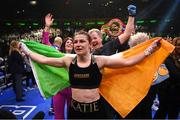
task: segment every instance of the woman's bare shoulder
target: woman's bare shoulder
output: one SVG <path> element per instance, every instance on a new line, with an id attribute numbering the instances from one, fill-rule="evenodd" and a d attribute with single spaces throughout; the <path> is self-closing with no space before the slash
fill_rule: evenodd
<path id="1" fill-rule="evenodd" d="M 75 58 L 76 54 L 65 54 L 64 59 L 65 65 L 66 63 L 66 65 L 68 69 L 73 59 Z"/>
<path id="2" fill-rule="evenodd" d="M 103 68 L 105 62 L 106 56 L 102 55 L 94 55 L 95 60 L 99 68 L 99 69 Z"/>
<path id="3" fill-rule="evenodd" d="M 73 58 L 77 55 L 75 54 L 71 54 L 67 53 L 64 55 L 70 58 Z"/>

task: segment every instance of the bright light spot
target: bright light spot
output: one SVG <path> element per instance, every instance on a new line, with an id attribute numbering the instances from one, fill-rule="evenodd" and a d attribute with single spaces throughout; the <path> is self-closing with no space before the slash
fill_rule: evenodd
<path id="1" fill-rule="evenodd" d="M 111 0 L 109 2 L 110 4 L 114 2 Z"/>
<path id="2" fill-rule="evenodd" d="M 88 2 L 88 5 L 92 5 L 92 3 L 90 2 Z"/>
<path id="3" fill-rule="evenodd" d="M 37 1 L 33 0 L 34 1 L 30 1 L 31 6 L 32 5 L 36 5 L 37 3 Z"/>

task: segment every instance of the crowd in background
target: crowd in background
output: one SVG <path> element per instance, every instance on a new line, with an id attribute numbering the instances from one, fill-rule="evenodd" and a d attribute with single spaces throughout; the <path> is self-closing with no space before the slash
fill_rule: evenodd
<path id="1" fill-rule="evenodd" d="M 19 45 L 13 40 L 20 41 L 21 39 L 32 40 L 38 42 L 40 42 L 47 45 L 50 45 L 61 52 L 68 53 L 73 53 L 73 36 L 69 36 L 64 34 L 63 33 L 60 29 L 55 29 L 51 28 L 48 32 L 49 32 L 48 39 L 49 43 L 43 43 L 43 35 L 44 29 L 42 29 L 34 30 L 28 33 L 18 34 L 19 33 L 14 33 L 6 35 L 1 36 L 1 43 L 2 43 L 0 51 L 1 51 L 0 57 L 4 58 L 5 57 L 10 56 L 11 61 L 9 65 L 13 68 L 19 68 L 18 73 L 17 72 L 17 71 L 10 70 L 9 72 L 11 72 L 13 77 L 17 79 L 13 80 L 13 87 L 16 94 L 16 99 L 17 101 L 21 101 L 24 99 L 22 99 L 24 95 L 22 91 L 21 81 L 18 82 L 20 83 L 14 82 L 18 80 L 15 80 L 20 78 L 19 74 L 24 74 L 24 72 L 25 66 L 26 64 L 26 68 L 29 66 L 27 62 L 24 61 L 26 56 L 22 54 L 20 50 L 18 50 Z M 157 89 L 156 91 L 158 95 L 159 93 L 160 99 L 160 103 L 159 110 L 160 111 L 156 112 L 160 114 L 154 116 L 157 118 L 164 118 L 164 117 L 168 112 L 170 115 L 172 109 L 168 108 L 173 106 L 175 106 L 174 105 L 179 107 L 178 100 L 180 104 L 178 95 L 180 95 L 178 93 L 180 85 L 180 82 L 176 80 L 179 79 L 180 65 L 180 48 L 179 50 L 180 44 L 180 37 L 173 37 L 175 38 L 169 37 L 164 37 L 162 38 L 166 40 L 172 44 L 176 47 L 173 53 L 169 56 L 171 60 L 170 64 L 171 63 L 173 63 L 169 68 L 168 64 L 168 70 L 172 73 L 170 77 L 174 80 L 169 82 L 163 83 L 156 88 Z M 34 79 L 31 70 L 25 72 L 28 79 Z M 57 104 L 57 96 L 54 96 L 52 102 L 52 103 Z M 14 51 L 14 47 L 16 52 L 15 54 L 14 52 L 12 56 L 12 48 Z M 18 61 L 20 63 L 21 68 L 17 65 Z M 148 34 L 152 37 L 156 37 L 154 35 L 150 34 Z M 171 103 L 175 103 L 171 106 L 167 106 Z M 57 105 L 54 109 L 58 110 Z M 173 108 L 179 109 L 180 108 L 174 107 Z M 105 41 L 107 42 L 103 42 L 104 44 L 109 41 Z M 169 99 L 168 100 L 170 94 L 171 98 Z M 35 82 L 33 82 L 33 85 L 35 85 Z M 129 118 L 133 118 L 131 115 Z M 29 86 L 28 83 L 27 81 L 27 86 Z M 69 90 L 67 89 L 66 93 Z M 172 70 L 170 69 L 173 68 Z"/>

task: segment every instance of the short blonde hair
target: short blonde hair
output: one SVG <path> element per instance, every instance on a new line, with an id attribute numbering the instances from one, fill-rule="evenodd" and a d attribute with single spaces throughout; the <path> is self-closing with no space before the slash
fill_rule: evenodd
<path id="1" fill-rule="evenodd" d="M 131 36 L 129 42 L 128 43 L 130 47 L 136 46 L 136 45 L 146 41 L 150 38 L 147 34 L 148 33 L 141 32 L 137 32 L 137 33 Z"/>
<path id="2" fill-rule="evenodd" d="M 55 43 L 61 46 L 63 41 L 61 37 L 55 37 L 54 42 Z"/>
<path id="3" fill-rule="evenodd" d="M 91 29 L 88 31 L 88 34 L 92 34 L 90 33 L 95 32 L 99 35 L 98 36 L 102 38 L 102 34 L 100 30 L 95 28 Z"/>

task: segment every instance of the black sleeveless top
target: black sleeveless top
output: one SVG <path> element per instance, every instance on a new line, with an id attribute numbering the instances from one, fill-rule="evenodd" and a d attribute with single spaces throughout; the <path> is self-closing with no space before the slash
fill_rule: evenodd
<path id="1" fill-rule="evenodd" d="M 70 65 L 69 70 L 69 77 L 71 85 L 72 88 L 89 89 L 98 88 L 100 84 L 102 77 L 102 75 L 98 67 L 96 62 L 95 61 L 94 56 L 91 57 L 91 62 L 89 66 L 84 68 L 83 66 L 83 68 L 78 66 L 77 63 L 77 58 L 76 56 Z"/>

